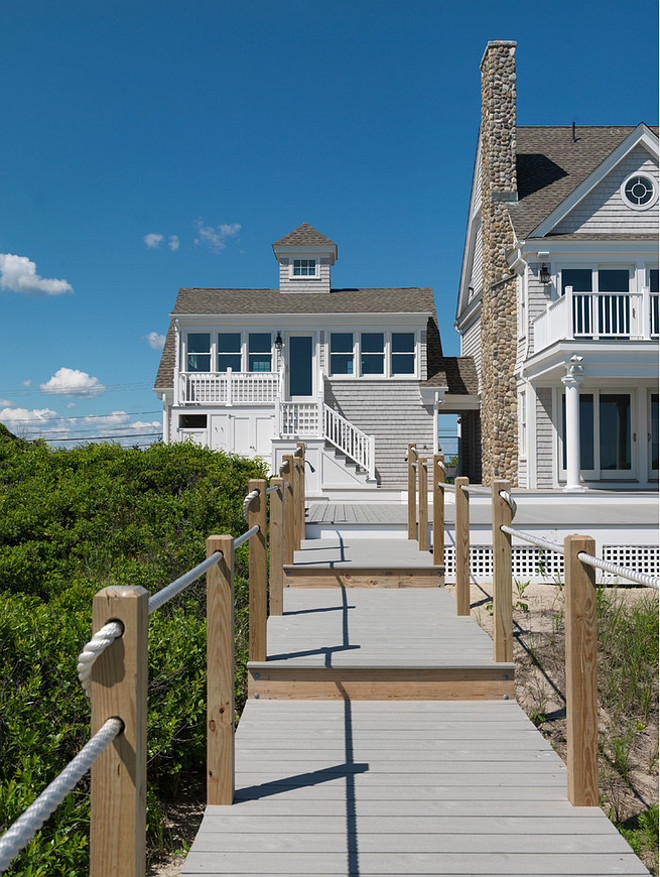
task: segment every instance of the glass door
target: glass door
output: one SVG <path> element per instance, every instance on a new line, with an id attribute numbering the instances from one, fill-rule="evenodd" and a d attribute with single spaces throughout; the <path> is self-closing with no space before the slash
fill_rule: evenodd
<path id="1" fill-rule="evenodd" d="M 289 334 L 287 340 L 288 396 L 291 401 L 307 401 L 314 397 L 314 337 L 310 335 Z"/>
<path id="2" fill-rule="evenodd" d="M 631 425 L 631 396 L 627 393 L 601 393 L 599 395 L 599 434 L 601 479 L 616 478 L 629 479 L 633 477 L 633 459 Z"/>

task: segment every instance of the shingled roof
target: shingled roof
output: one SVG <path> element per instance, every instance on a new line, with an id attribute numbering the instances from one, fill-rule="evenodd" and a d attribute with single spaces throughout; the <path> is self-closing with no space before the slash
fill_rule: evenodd
<path id="1" fill-rule="evenodd" d="M 428 314 L 427 335 L 428 376 L 433 375 L 441 366 L 443 359 L 432 288 L 332 289 L 329 294 L 307 293 L 282 294 L 278 289 L 239 289 L 181 288 L 171 316 L 189 315 L 294 314 L 322 315 L 329 314 Z M 172 387 L 175 362 L 175 335 L 172 321 L 169 328 L 154 388 L 161 389 Z"/>
<path id="2" fill-rule="evenodd" d="M 449 394 L 462 395 L 478 395 L 479 389 L 479 381 L 475 363 L 472 356 L 464 356 L 460 357 L 440 357 L 434 364 L 435 371 L 426 381 L 421 383 L 420 386 L 434 388 L 446 387 Z"/>
<path id="3" fill-rule="evenodd" d="M 324 235 L 307 223 L 304 223 L 274 243 L 272 247 L 299 246 L 307 247 L 320 246 L 325 247 L 332 246 L 336 249 L 336 244 Z"/>
<path id="4" fill-rule="evenodd" d="M 517 146 L 517 168 L 518 202 L 509 206 L 509 212 L 518 239 L 524 239 L 590 175 L 637 126 L 576 126 L 576 142 L 572 142 L 572 126 L 544 126 L 532 127 L 520 126 L 516 128 Z M 648 126 L 657 135 L 658 127 Z"/>

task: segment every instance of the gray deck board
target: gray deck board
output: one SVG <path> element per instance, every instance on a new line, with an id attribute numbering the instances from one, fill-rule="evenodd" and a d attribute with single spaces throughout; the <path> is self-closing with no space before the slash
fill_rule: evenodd
<path id="1" fill-rule="evenodd" d="M 337 588 L 319 589 L 302 587 L 284 589 L 284 615 L 268 618 L 267 663 L 272 666 L 339 667 L 422 667 L 461 666 L 472 667 L 493 666 L 493 643 L 486 633 L 467 617 L 456 617 L 453 597 L 441 588 L 403 589 Z"/>
<path id="2" fill-rule="evenodd" d="M 599 808 L 572 808 L 566 799 L 566 770 L 561 760 L 514 702 L 470 702 L 286 701 L 251 701 L 247 704 L 237 733 L 236 802 L 232 807 L 209 807 L 183 868 L 182 875 L 289 875 L 370 877 L 392 875 L 594 875 L 648 873 Z M 417 748 L 415 739 L 427 740 L 427 749 Z M 463 733 L 471 727 L 471 739 Z"/>
<path id="3" fill-rule="evenodd" d="M 399 568 L 428 569 L 430 574 L 440 568 L 433 566 L 432 554 L 428 551 L 420 551 L 416 541 L 400 538 L 387 540 L 366 538 L 340 534 L 316 539 L 307 539 L 302 542 L 300 551 L 294 551 L 294 567 L 346 569 L 352 566 L 361 566 L 375 568 Z"/>

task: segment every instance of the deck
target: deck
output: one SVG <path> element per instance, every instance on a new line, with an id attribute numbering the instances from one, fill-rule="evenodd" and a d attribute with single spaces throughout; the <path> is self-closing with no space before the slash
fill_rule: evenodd
<path id="1" fill-rule="evenodd" d="M 249 664 L 249 697 L 236 734 L 236 794 L 233 806 L 209 806 L 181 874 L 186 875 L 315 875 L 348 875 L 580 875 L 649 874 L 599 807 L 574 808 L 566 798 L 566 766 L 514 701 L 514 665 L 494 663 L 492 641 L 469 617 L 456 617 L 453 598 L 440 587 L 305 587 L 304 577 L 321 568 L 330 576 L 367 564 L 377 570 L 393 566 L 389 541 L 354 540 L 347 536 L 343 541 L 307 540 L 293 558 L 299 575 L 284 592 L 284 614 L 268 619 L 268 660 Z M 416 572 L 438 576 L 428 554 L 418 552 Z"/>

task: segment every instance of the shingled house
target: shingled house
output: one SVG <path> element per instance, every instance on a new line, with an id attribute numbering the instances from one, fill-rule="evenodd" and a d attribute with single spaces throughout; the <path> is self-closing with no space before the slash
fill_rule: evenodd
<path id="1" fill-rule="evenodd" d="M 462 354 L 474 357 L 479 377 L 483 481 L 505 476 L 522 487 L 582 490 L 586 487 L 658 487 L 658 129 L 642 123 L 636 126 L 576 127 L 521 127 L 516 124 L 515 41 L 489 42 L 482 61 L 482 121 L 474 172 L 457 312 Z"/>
<path id="2" fill-rule="evenodd" d="M 175 304 L 155 386 L 164 408 L 164 442 L 189 440 L 244 456 L 261 456 L 275 469 L 299 439 L 307 443 L 307 488 L 310 495 L 332 495 L 332 491 L 402 486 L 405 480 L 405 450 L 411 440 L 430 454 L 437 450 L 437 414 L 439 407 L 477 399 L 476 372 L 471 358 L 443 357 L 431 288 L 332 289 L 330 271 L 337 258 L 337 245 L 306 223 L 272 244 L 279 271 L 278 289 L 181 289 Z"/>

